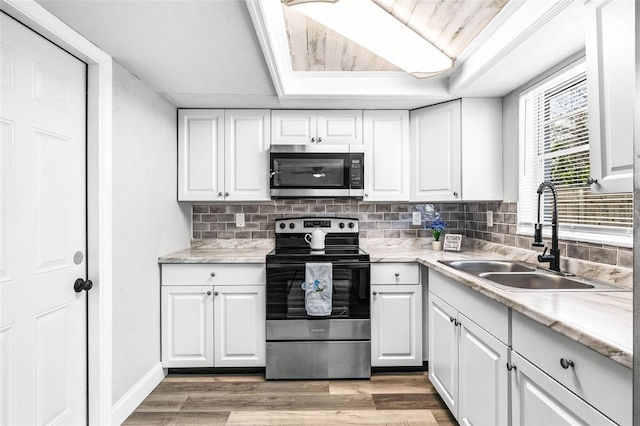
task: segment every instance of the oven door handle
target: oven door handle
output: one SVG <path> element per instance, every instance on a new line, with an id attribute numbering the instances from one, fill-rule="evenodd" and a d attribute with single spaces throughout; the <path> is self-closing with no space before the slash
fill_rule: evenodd
<path id="1" fill-rule="evenodd" d="M 361 269 L 366 269 L 370 268 L 370 262 L 361 261 L 363 262 L 331 262 L 334 268 L 337 267 L 345 267 Z M 306 262 L 292 263 L 271 263 L 267 262 L 266 265 L 267 269 L 282 269 L 294 267 L 299 266 L 304 266 Z M 321 262 L 311 262 L 314 263 L 323 263 Z"/>

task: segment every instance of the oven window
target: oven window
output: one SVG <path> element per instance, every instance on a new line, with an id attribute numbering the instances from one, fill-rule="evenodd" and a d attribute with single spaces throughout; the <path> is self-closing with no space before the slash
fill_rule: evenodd
<path id="1" fill-rule="evenodd" d="M 273 180 L 273 187 L 279 187 L 294 188 L 298 187 L 311 188 L 329 188 L 344 187 L 345 183 L 345 171 L 346 167 L 344 158 L 314 158 L 306 156 L 304 157 L 281 157 L 273 158 L 272 163 L 272 170 L 275 174 Z"/>
<path id="2" fill-rule="evenodd" d="M 305 305 L 305 292 L 301 286 L 305 279 L 305 264 L 267 265 L 267 319 L 271 320 L 284 319 L 293 319 L 320 318 L 307 316 Z M 369 264 L 355 265 L 333 265 L 332 315 L 322 318 L 349 318 L 366 319 L 370 318 L 370 301 Z"/>

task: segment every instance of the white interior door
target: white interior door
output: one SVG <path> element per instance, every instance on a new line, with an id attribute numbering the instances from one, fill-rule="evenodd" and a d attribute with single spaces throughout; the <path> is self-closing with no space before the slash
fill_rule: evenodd
<path id="1" fill-rule="evenodd" d="M 4 14 L 0 12 L 0 187 L 0 424 L 85 424 L 87 420 L 87 353 L 86 292 L 73 290 L 77 278 L 86 278 L 86 65 Z"/>

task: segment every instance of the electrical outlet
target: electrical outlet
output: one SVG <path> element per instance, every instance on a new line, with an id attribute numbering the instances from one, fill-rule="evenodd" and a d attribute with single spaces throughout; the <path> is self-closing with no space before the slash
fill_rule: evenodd
<path id="1" fill-rule="evenodd" d="M 486 212 L 486 216 L 487 228 L 493 227 L 494 224 L 493 219 L 493 211 L 490 210 Z"/>
<path id="2" fill-rule="evenodd" d="M 421 212 L 417 211 L 414 211 L 412 215 L 412 224 L 415 225 L 421 225 Z"/>
<path id="3" fill-rule="evenodd" d="M 244 213 L 236 213 L 235 218 L 235 222 L 236 227 L 240 228 L 245 226 L 245 217 Z"/>

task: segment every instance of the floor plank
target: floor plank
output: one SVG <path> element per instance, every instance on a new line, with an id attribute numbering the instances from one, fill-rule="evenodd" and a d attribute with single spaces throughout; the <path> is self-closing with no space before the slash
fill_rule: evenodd
<path id="1" fill-rule="evenodd" d="M 292 411 L 284 411 L 232 412 L 226 425 L 244 426 L 253 425 L 321 425 L 325 426 L 342 425 L 406 425 L 437 426 L 437 422 L 429 410 L 406 410 L 401 412 L 395 411 L 310 411 L 306 412 Z"/>
<path id="2" fill-rule="evenodd" d="M 267 381 L 260 375 L 171 375 L 165 378 L 125 422 L 124 425 L 151 425 L 166 426 L 189 425 L 406 425 L 453 426 L 457 423 L 431 384 L 425 371 L 412 373 L 376 373 L 368 380 L 299 380 Z"/>

